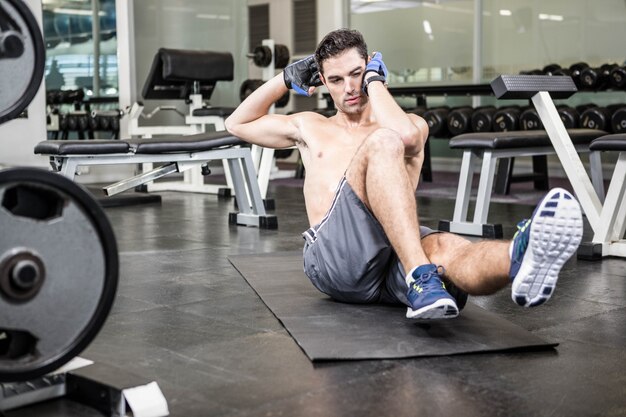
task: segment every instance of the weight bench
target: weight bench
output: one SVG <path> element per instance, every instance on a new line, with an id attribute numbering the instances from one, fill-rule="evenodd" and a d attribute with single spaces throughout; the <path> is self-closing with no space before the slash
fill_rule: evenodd
<path id="1" fill-rule="evenodd" d="M 229 213 L 229 223 L 272 229 L 278 228 L 276 216 L 266 214 L 249 147 L 238 147 L 246 142 L 226 132 L 212 132 L 178 137 L 143 139 L 109 140 L 49 140 L 41 142 L 35 147 L 35 153 L 49 156 L 53 169 L 70 179 L 74 179 L 78 166 L 153 163 L 161 166 L 103 188 L 106 195 L 111 196 L 155 180 L 175 172 L 184 172 L 192 168 L 196 168 L 212 160 L 223 160 L 228 163 L 239 213 Z"/>
<path id="2" fill-rule="evenodd" d="M 587 172 L 577 152 L 581 150 L 575 130 L 567 132 L 552 99 L 567 99 L 578 90 L 570 76 L 501 75 L 490 83 L 497 99 L 530 99 L 538 114 L 556 154 L 569 180 L 594 235 L 592 243 L 581 245 L 578 256 L 584 259 L 597 259 L 607 256 L 626 257 L 626 242 L 624 238 L 626 215 L 625 181 L 626 177 L 626 136 L 621 134 L 611 135 L 598 135 L 590 144 L 591 158 L 591 179 Z M 598 151 L 620 151 L 618 161 L 606 197 L 603 202 L 602 171 Z M 486 220 L 486 211 L 483 207 L 477 214 L 473 223 L 459 222 L 466 230 L 482 236 L 481 226 Z M 457 202 L 455 209 L 455 219 L 464 217 L 467 211 L 466 202 Z M 470 188 L 471 177 L 463 176 L 459 189 L 460 201 L 465 194 L 465 189 Z M 488 179 L 481 179 L 483 198 L 487 196 Z M 483 167 L 487 166 L 491 172 L 494 165 L 483 161 Z M 476 205 L 485 204 L 479 200 Z M 465 172 L 471 172 L 468 167 Z M 449 225 L 455 224 L 454 220 Z"/>
<path id="3" fill-rule="evenodd" d="M 450 139 L 449 144 L 450 148 L 463 150 L 461 169 L 454 212 L 452 221 L 443 220 L 439 222 L 439 230 L 448 231 L 455 233 L 493 238 L 503 238 L 502 225 L 498 224 L 488 224 L 487 220 L 498 160 L 502 163 L 513 157 L 545 155 L 555 154 L 556 150 L 552 146 L 547 132 L 543 130 L 528 131 L 486 132 L 461 134 Z M 567 131 L 577 152 L 589 152 L 589 144 L 595 139 L 607 133 L 603 131 L 586 129 L 574 129 Z M 472 223 L 467 220 L 475 166 L 480 157 L 482 163 L 473 219 Z M 597 190 L 601 183 L 601 178 L 599 184 L 595 185 Z"/>
<path id="4" fill-rule="evenodd" d="M 619 152 L 618 159 L 605 197 L 601 170 L 592 170 L 592 175 L 596 175 L 595 182 L 602 184 L 602 188 L 599 189 L 598 196 L 603 205 L 600 213 L 599 226 L 594 229 L 594 234 L 591 241 L 582 243 L 578 252 L 578 257 L 582 259 L 596 260 L 604 256 L 617 256 L 626 257 L 626 240 L 624 236 L 626 232 L 626 134 L 613 134 L 600 137 L 594 140 L 590 145 L 592 164 L 596 166 L 601 166 L 601 153 L 609 151 Z"/>

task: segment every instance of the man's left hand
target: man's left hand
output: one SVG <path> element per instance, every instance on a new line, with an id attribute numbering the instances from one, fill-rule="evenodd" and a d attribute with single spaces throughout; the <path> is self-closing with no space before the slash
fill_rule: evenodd
<path id="1" fill-rule="evenodd" d="M 375 52 L 369 61 L 366 67 L 365 72 L 365 77 L 370 72 L 375 72 L 380 75 L 385 77 L 386 80 L 388 77 L 388 71 L 382 59 L 382 54 L 379 52 Z"/>

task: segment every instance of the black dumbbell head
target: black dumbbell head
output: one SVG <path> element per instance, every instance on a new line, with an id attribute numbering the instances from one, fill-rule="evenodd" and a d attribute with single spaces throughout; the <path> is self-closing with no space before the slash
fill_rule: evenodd
<path id="1" fill-rule="evenodd" d="M 579 113 L 574 109 L 568 106 L 560 106 L 556 109 L 566 129 L 571 129 L 579 127 Z"/>
<path id="2" fill-rule="evenodd" d="M 508 107 L 499 110 L 494 114 L 493 125 L 493 131 L 499 132 L 504 131 L 512 131 L 519 130 L 519 117 L 521 112 L 518 107 Z"/>
<path id="3" fill-rule="evenodd" d="M 581 114 L 580 119 L 580 125 L 582 128 L 595 129 L 609 131 L 611 126 L 611 115 L 609 110 L 603 107 L 594 107 L 586 110 Z"/>
<path id="4" fill-rule="evenodd" d="M 429 135 L 432 136 L 443 137 L 447 135 L 447 117 L 449 113 L 449 108 L 445 107 L 439 107 L 428 110 L 424 113 L 423 117 L 427 123 L 429 127 Z"/>
<path id="5" fill-rule="evenodd" d="M 487 107 L 485 108 L 477 109 L 472 115 L 471 123 L 472 125 L 472 130 L 475 132 L 487 132 L 492 131 L 493 127 L 493 117 L 496 111 L 495 107 Z"/>
<path id="6" fill-rule="evenodd" d="M 519 123 L 522 130 L 542 130 L 543 126 L 542 122 L 537 112 L 534 108 L 528 108 L 521 113 L 519 119 Z"/>
<path id="7" fill-rule="evenodd" d="M 447 119 L 447 126 L 450 133 L 453 136 L 468 132 L 471 128 L 471 117 L 474 110 L 470 107 L 464 107 L 453 110 L 449 113 Z"/>

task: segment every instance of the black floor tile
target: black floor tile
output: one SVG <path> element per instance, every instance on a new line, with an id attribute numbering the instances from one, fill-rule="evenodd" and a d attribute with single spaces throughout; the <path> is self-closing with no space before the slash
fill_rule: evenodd
<path id="1" fill-rule="evenodd" d="M 571 260 L 564 269 L 554 297 L 542 308 L 526 309 L 514 305 L 507 290 L 493 296 L 472 298 L 473 302 L 559 345 L 554 351 L 544 352 L 470 355 L 402 360 L 329 362 L 314 365 L 228 261 L 229 255 L 301 250 L 303 242 L 301 233 L 308 227 L 301 188 L 282 186 L 270 188 L 270 196 L 276 200 L 279 229 L 266 230 L 228 225 L 228 213 L 233 210 L 233 202 L 208 195 L 164 192 L 162 205 L 133 206 L 107 209 L 120 249 L 120 282 L 116 303 L 101 332 L 81 356 L 158 382 L 167 399 L 172 416 L 334 416 L 345 415 L 378 416 L 450 415 L 467 416 L 626 416 L 626 261 L 619 259 L 590 262 Z M 489 222 L 503 224 L 506 238 L 512 236 L 518 221 L 532 214 L 532 206 L 492 203 Z M 451 219 L 455 201 L 419 197 L 418 202 L 422 224 L 436 228 L 440 219 Z M 57 402 L 14 415 L 82 415 L 81 406 Z"/>

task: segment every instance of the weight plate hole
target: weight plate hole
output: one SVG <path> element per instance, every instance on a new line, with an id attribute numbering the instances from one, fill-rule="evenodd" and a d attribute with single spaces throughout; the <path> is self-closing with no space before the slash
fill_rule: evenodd
<path id="1" fill-rule="evenodd" d="M 65 202 L 61 195 L 53 191 L 28 185 L 21 184 L 6 189 L 2 201 L 2 206 L 16 216 L 30 218 L 40 220 L 50 220 L 61 216 Z"/>
<path id="2" fill-rule="evenodd" d="M 0 360 L 15 360 L 34 354 L 36 351 L 37 338 L 27 331 L 16 330 L 0 329 Z"/>

